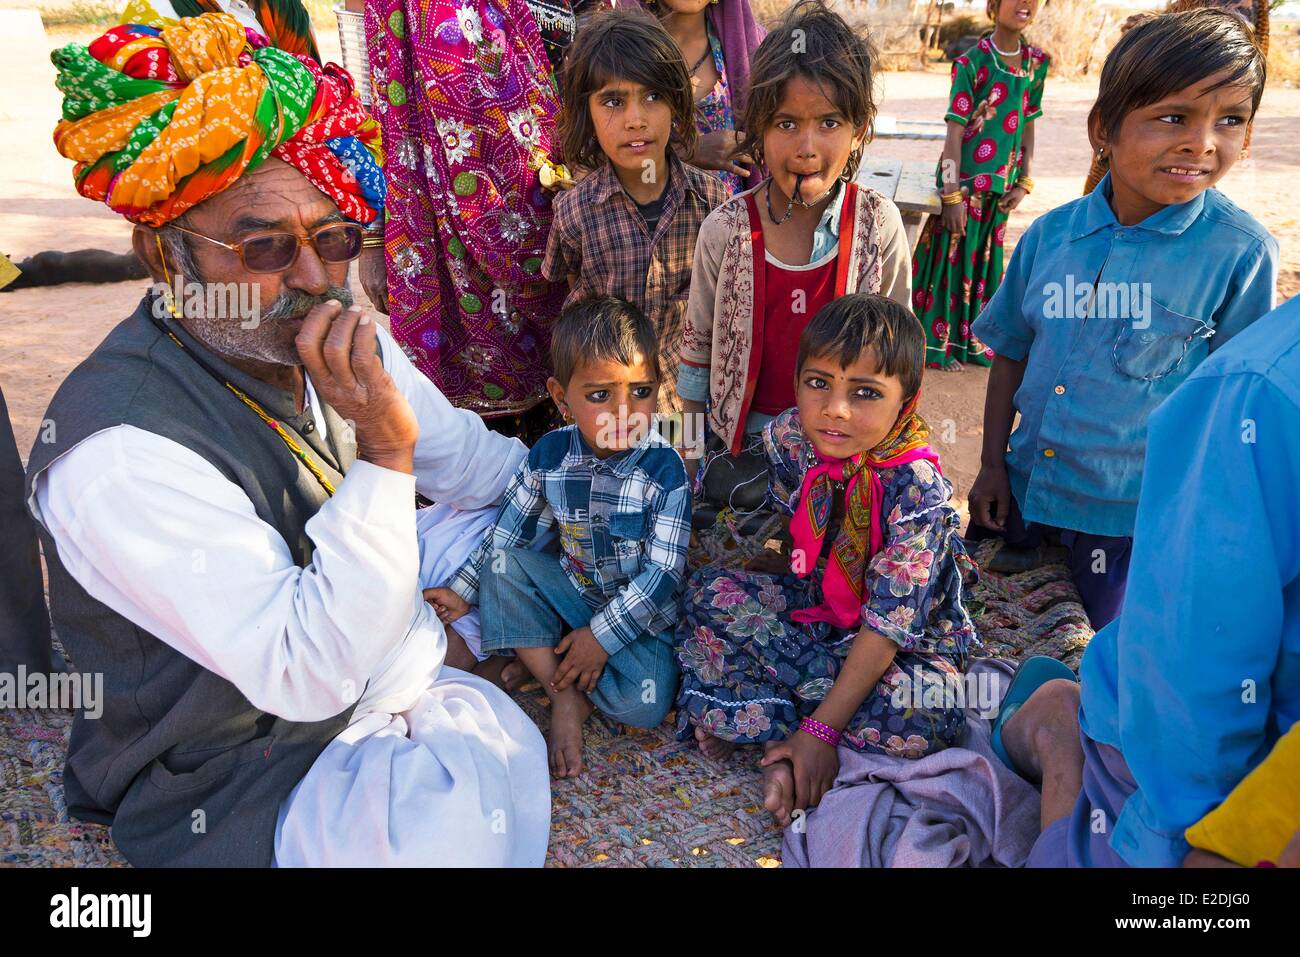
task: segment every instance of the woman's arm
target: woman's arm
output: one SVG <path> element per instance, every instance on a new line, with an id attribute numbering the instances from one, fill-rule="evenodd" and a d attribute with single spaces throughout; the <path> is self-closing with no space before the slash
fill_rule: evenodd
<path id="1" fill-rule="evenodd" d="M 947 132 L 940 162 L 941 193 L 945 195 L 958 191 L 960 187 L 960 170 L 962 145 L 965 126 L 949 118 L 946 125 Z M 966 219 L 966 212 L 964 203 L 942 205 L 941 218 L 944 231 L 950 235 L 964 236 Z"/>
<path id="2" fill-rule="evenodd" d="M 1034 149 L 1035 137 L 1034 131 L 1036 124 L 1029 120 L 1023 125 L 1022 144 L 1022 157 L 1019 169 L 1019 178 L 1016 183 L 1009 183 L 1007 191 L 999 203 L 999 208 L 1008 212 L 1017 208 L 1028 194 L 1028 190 L 1018 184 L 1020 179 L 1029 179 Z"/>

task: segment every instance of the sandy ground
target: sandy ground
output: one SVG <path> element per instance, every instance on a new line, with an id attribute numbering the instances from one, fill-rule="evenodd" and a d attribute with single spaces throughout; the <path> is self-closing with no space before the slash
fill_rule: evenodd
<path id="1" fill-rule="evenodd" d="M 61 104 L 47 50 L 89 33 L 45 37 L 22 18 L 31 13 L 0 9 L 0 119 L 6 130 L 6 149 L 0 153 L 0 247 L 13 260 L 44 250 L 98 247 L 121 252 L 130 249 L 130 226 L 103 207 L 80 198 L 71 187 L 70 164 L 54 151 L 50 135 Z M 136 305 L 144 287 L 139 282 L 101 285 L 80 284 L 0 294 L 0 377 L 20 449 L 29 449 L 51 395 L 68 372 Z M 1284 202 L 1300 168 L 1294 145 L 1300 141 L 1300 90 L 1268 89 L 1254 134 L 1251 160 L 1236 165 L 1219 187 L 1275 234 L 1282 248 L 1281 300 L 1300 292 L 1300 221 L 1294 204 Z M 1096 92 L 1094 84 L 1049 82 L 1044 115 L 1038 122 L 1035 191 L 1010 220 L 1013 241 L 1037 215 L 1078 195 L 1090 156 L 1083 122 Z M 973 369 L 958 373 L 928 372 L 921 405 L 962 505 L 978 468 L 985 370 Z M 940 118 L 946 105 L 948 74 L 938 68 L 932 71 L 884 74 L 881 112 L 899 117 Z M 907 159 L 937 159 L 938 143 L 895 140 L 874 143 L 870 150 L 874 156 Z M 338 59 L 337 34 L 320 36 L 326 57 Z"/>

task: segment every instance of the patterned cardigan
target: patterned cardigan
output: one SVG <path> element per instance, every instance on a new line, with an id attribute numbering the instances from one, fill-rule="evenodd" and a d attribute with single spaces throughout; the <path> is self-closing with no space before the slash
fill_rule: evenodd
<path id="1" fill-rule="evenodd" d="M 703 222 L 696 245 L 681 354 L 682 364 L 709 370 L 709 427 L 734 454 L 740 451 L 745 421 L 754 391 L 759 366 L 755 330 L 762 323 L 761 287 L 756 291 L 755 253 L 752 229 L 745 197 L 760 187 L 736 195 L 713 211 Z M 868 292 L 884 295 L 911 309 L 911 252 L 900 214 L 894 203 L 873 189 L 857 186 L 849 224 L 841 220 L 840 256 L 848 255 L 845 292 Z"/>

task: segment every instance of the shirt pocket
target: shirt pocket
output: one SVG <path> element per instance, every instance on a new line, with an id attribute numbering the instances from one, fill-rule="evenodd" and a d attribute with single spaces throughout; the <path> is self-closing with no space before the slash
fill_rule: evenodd
<path id="1" fill-rule="evenodd" d="M 609 531 L 612 551 L 620 572 L 630 578 L 635 576 L 640 570 L 643 545 L 646 537 L 647 517 L 644 512 L 620 512 L 611 514 L 609 521 Z"/>
<path id="2" fill-rule="evenodd" d="M 1150 299 L 1150 314 L 1148 322 L 1138 325 L 1132 320 L 1126 322 L 1115 340 L 1112 352 L 1112 358 L 1115 369 L 1129 378 L 1150 381 L 1162 378 L 1174 372 L 1184 360 L 1194 340 L 1208 338 L 1214 334 L 1214 328 L 1202 320 L 1175 312 Z"/>

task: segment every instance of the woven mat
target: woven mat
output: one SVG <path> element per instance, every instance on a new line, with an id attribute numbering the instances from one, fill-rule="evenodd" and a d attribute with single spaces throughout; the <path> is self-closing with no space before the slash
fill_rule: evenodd
<path id="1" fill-rule="evenodd" d="M 554 783 L 552 799 L 552 833 L 547 865 L 561 867 L 588 866 L 779 866 L 780 832 L 762 806 L 757 748 L 741 748 L 723 764 L 707 760 L 692 743 L 675 743 L 669 722 L 651 731 L 628 729 L 595 715 L 585 729 L 587 770 L 579 778 Z M 126 864 L 111 843 L 107 828 L 70 821 L 63 802 L 62 766 L 71 719 L 70 711 L 0 711 L 0 866 L 121 866 Z M 998 542 L 984 542 L 973 553 L 984 574 L 968 599 L 984 645 L 975 653 L 1012 659 L 1046 653 L 1076 668 L 1092 632 L 1059 551 L 1035 556 L 1029 569 L 1024 557 L 1002 552 Z M 519 695 L 520 706 L 544 729 L 549 725 L 546 698 L 536 691 Z"/>

